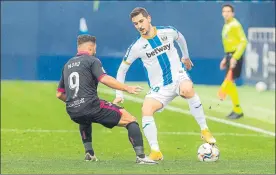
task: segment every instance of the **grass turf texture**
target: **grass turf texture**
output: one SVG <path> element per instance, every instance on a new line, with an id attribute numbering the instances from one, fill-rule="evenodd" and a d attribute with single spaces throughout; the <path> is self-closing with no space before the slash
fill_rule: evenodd
<path id="1" fill-rule="evenodd" d="M 122 128 L 107 129 L 100 125 L 93 124 L 93 146 L 100 162 L 84 162 L 84 151 L 77 125 L 70 120 L 65 111 L 64 104 L 55 97 L 57 83 L 41 82 L 1 81 L 1 173 L 24 174 L 28 173 L 37 174 L 52 174 L 57 173 L 62 174 L 122 173 L 126 174 L 133 173 L 185 174 L 194 173 L 208 174 L 237 173 L 257 173 L 270 174 L 275 173 L 275 137 L 269 136 L 252 131 L 208 120 L 209 127 L 216 137 L 221 156 L 218 162 L 211 163 L 199 162 L 197 158 L 197 150 L 202 142 L 199 134 L 201 130 L 192 116 L 167 110 L 156 114 L 155 120 L 158 128 L 160 146 L 164 155 L 165 160 L 156 165 L 136 165 L 134 153 L 128 140 L 126 129 Z M 235 122 L 257 127 L 270 131 L 275 132 L 275 92 L 257 93 L 252 87 L 240 87 L 241 104 L 245 113 L 245 117 Z M 231 110 L 231 103 L 226 101 L 217 106 L 216 92 L 219 87 L 211 86 L 198 86 L 194 86 L 202 100 L 206 114 L 223 119 Z M 136 117 L 141 127 L 141 103 L 125 100 L 124 107 Z M 188 110 L 188 103 L 180 98 L 176 98 L 170 105 Z M 101 85 L 99 89 L 101 98 L 111 101 L 115 96 L 102 92 L 108 88 Z M 143 98 L 147 91 L 146 84 L 142 83 L 145 89 L 137 98 Z M 144 138 L 146 154 L 150 152 L 146 139 Z M 172 132 L 183 132 L 184 134 L 177 135 Z M 230 133 L 241 134 L 236 136 Z M 209 110 L 210 105 L 215 106 Z"/>

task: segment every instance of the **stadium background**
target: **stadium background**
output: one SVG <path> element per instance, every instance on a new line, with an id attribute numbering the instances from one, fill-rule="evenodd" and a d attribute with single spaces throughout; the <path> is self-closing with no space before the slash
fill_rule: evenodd
<path id="1" fill-rule="evenodd" d="M 252 36 L 247 47 L 249 64 L 245 63 L 244 72 L 249 68 L 250 76 L 244 76 L 238 81 L 240 100 L 245 116 L 237 120 L 230 120 L 225 117 L 231 111 L 232 105 L 231 100 L 220 102 L 216 95 L 224 75 L 219 69 L 219 63 L 223 54 L 223 50 L 221 42 L 221 32 L 224 21 L 221 16 L 221 6 L 226 2 L 183 1 L 155 1 L 111 1 L 80 2 L 70 1 L 31 1 L 25 2 L 1 1 L 1 174 L 89 174 L 93 173 L 106 174 L 119 173 L 130 174 L 146 173 L 167 174 L 185 174 L 189 173 L 198 174 L 275 174 L 275 91 L 256 92 L 256 88 L 245 84 L 260 81 L 275 81 L 275 3 L 265 1 L 227 2 L 234 5 L 237 17 L 242 24 L 247 36 Z M 188 45 L 191 58 L 195 65 L 190 74 L 195 83 L 195 88 L 201 99 L 209 127 L 216 138 L 221 154 L 219 161 L 212 163 L 202 163 L 197 160 L 197 149 L 202 143 L 200 136 L 200 129 L 190 113 L 188 103 L 180 97 L 174 99 L 162 113 L 154 114 L 158 130 L 159 143 L 165 158 L 158 166 L 136 166 L 133 151 L 127 138 L 127 131 L 123 128 L 106 129 L 100 125 L 93 124 L 93 145 L 100 162 L 84 162 L 83 146 L 79 135 L 78 126 L 70 120 L 62 102 L 55 97 L 57 81 L 60 77 L 62 65 L 76 52 L 76 37 L 80 32 L 79 27 L 81 18 L 85 18 L 88 26 L 89 33 L 97 37 L 98 46 L 97 55 L 102 61 L 107 72 L 114 77 L 128 46 L 138 36 L 128 16 L 131 10 L 137 6 L 146 7 L 153 17 L 153 25 L 170 25 L 175 27 L 185 35 Z M 143 100 L 148 90 L 147 82 L 127 82 L 132 85 L 137 84 L 144 87 L 144 91 L 136 96 L 125 94 L 125 101 L 122 106 L 136 117 L 141 127 L 141 109 Z M 136 61 L 127 76 L 127 80 L 136 81 L 146 81 L 141 62 Z M 99 88 L 99 97 L 110 101 L 114 100 L 114 91 L 100 83 Z M 144 137 L 145 153 L 149 154 L 150 149 Z M 266 34 L 263 29 L 269 29 L 270 35 Z M 264 75 L 264 70 L 268 71 L 268 77 Z M 253 32 L 249 35 L 249 29 Z"/>
<path id="2" fill-rule="evenodd" d="M 223 49 L 221 41 L 221 32 L 224 21 L 221 15 L 221 7 L 224 2 L 190 2 L 168 1 L 164 2 L 160 1 L 156 2 L 150 1 L 130 1 L 128 2 L 116 1 L 111 2 L 105 1 L 100 2 L 98 8 L 94 2 L 50 2 L 45 1 L 41 2 L 10 2 L 6 1 L 1 3 L 2 20 L 1 23 L 1 72 L 1 79 L 44 80 L 59 80 L 62 65 L 73 55 L 76 53 L 76 38 L 79 33 L 79 24 L 80 18 L 85 18 L 87 22 L 89 33 L 96 36 L 98 45 L 97 56 L 101 59 L 106 70 L 110 75 L 115 76 L 120 63 L 128 47 L 138 35 L 129 18 L 129 14 L 132 9 L 137 6 L 141 6 L 147 8 L 153 18 L 153 25 L 173 26 L 183 33 L 187 40 L 190 56 L 196 66 L 194 70 L 190 72 L 192 78 L 196 84 L 221 84 L 224 74 L 219 71 L 219 62 L 223 56 Z M 236 17 L 238 18 L 243 26 L 246 33 L 250 27 L 275 27 L 275 7 L 272 2 L 264 2 L 260 1 L 248 2 L 232 2 L 235 8 Z M 146 81 L 145 74 L 134 74 L 143 70 L 141 62 L 137 61 L 131 69 L 126 80 L 135 81 Z M 243 84 L 243 79 L 238 79 L 238 85 Z"/>

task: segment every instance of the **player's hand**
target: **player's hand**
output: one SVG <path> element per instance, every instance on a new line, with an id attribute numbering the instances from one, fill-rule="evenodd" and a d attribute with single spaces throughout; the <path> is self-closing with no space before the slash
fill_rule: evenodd
<path id="1" fill-rule="evenodd" d="M 224 70 L 226 67 L 226 62 L 227 62 L 226 58 L 223 58 L 221 62 L 220 63 L 220 70 Z"/>
<path id="2" fill-rule="evenodd" d="M 116 105 L 120 103 L 123 103 L 124 101 L 125 100 L 121 97 L 116 97 L 113 102 L 113 104 L 117 104 Z"/>
<path id="3" fill-rule="evenodd" d="M 137 94 L 143 90 L 143 88 L 139 86 L 128 86 L 126 90 L 128 93 L 133 94 Z"/>
<path id="4" fill-rule="evenodd" d="M 233 58 L 231 58 L 230 63 L 230 68 L 234 69 L 235 68 L 237 63 L 237 59 Z"/>
<path id="5" fill-rule="evenodd" d="M 189 59 L 191 58 L 182 58 L 181 61 L 183 63 L 187 69 L 187 70 L 191 70 L 194 65 L 193 64 L 191 60 Z"/>

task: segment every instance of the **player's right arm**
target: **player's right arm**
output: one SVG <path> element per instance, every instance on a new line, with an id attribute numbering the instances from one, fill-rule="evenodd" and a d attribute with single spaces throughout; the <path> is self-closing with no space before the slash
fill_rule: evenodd
<path id="1" fill-rule="evenodd" d="M 132 63 L 138 58 L 138 54 L 135 48 L 134 42 L 128 49 L 119 68 L 118 70 L 116 79 L 120 82 L 123 83 L 125 82 L 125 79 L 127 72 L 129 69 Z M 119 90 L 116 90 L 116 97 L 114 101 L 114 103 L 119 103 L 123 101 L 123 92 Z"/>
<path id="2" fill-rule="evenodd" d="M 137 86 L 129 86 L 118 81 L 114 78 L 106 74 L 104 70 L 100 61 L 101 60 L 96 59 L 95 60 L 92 64 L 91 68 L 93 76 L 95 76 L 98 80 L 100 82 L 111 88 L 123 91 L 125 91 L 131 94 L 138 94 L 142 89 L 141 87 Z"/>
<path id="3" fill-rule="evenodd" d="M 100 82 L 111 88 L 116 89 L 118 90 L 127 92 L 131 94 L 138 94 L 142 89 L 142 87 L 138 86 L 129 86 L 125 84 L 121 83 L 114 78 L 108 75 L 106 75 L 101 78 Z"/>

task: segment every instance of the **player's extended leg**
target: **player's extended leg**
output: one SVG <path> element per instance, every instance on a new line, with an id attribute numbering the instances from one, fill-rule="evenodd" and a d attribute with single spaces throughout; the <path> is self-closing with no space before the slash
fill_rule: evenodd
<path id="1" fill-rule="evenodd" d="M 193 84 L 191 80 L 183 80 L 180 84 L 179 90 L 179 94 L 184 98 L 187 99 L 191 113 L 192 114 L 199 125 L 201 129 L 201 135 L 202 139 L 209 143 L 215 143 L 216 141 L 215 139 L 210 132 L 207 125 L 206 120 L 204 113 L 203 107 L 199 97 L 195 92 L 193 88 Z"/>
<path id="2" fill-rule="evenodd" d="M 142 127 L 145 135 L 151 148 L 151 152 L 149 156 L 152 160 L 163 160 L 163 156 L 159 148 L 159 146 L 157 136 L 157 128 L 154 119 L 153 115 L 155 112 L 163 107 L 162 103 L 152 98 L 145 98 L 142 109 L 142 115 L 143 113 L 142 122 Z"/>
<path id="3" fill-rule="evenodd" d="M 95 155 L 94 151 L 92 147 L 92 124 L 80 124 L 79 126 L 79 130 L 81 135 L 82 141 L 84 145 L 85 151 L 85 160 L 88 161 L 98 161 L 98 160 Z"/>
<path id="4" fill-rule="evenodd" d="M 99 123 L 108 128 L 112 128 L 116 126 L 126 127 L 128 131 L 128 136 L 129 140 L 133 147 L 136 154 L 136 162 L 140 164 L 156 164 L 156 162 L 152 160 L 151 160 L 145 156 L 144 151 L 143 141 L 142 134 L 139 127 L 138 123 L 136 122 L 136 118 L 130 114 L 130 113 L 118 106 L 109 102 L 102 100 L 101 99 L 100 106 L 101 110 L 98 115 L 94 122 Z"/>
<path id="5" fill-rule="evenodd" d="M 129 140 L 133 147 L 136 153 L 137 159 L 136 157 L 136 162 L 140 164 L 154 164 L 158 163 L 154 161 L 150 159 L 149 159 L 145 156 L 144 149 L 142 134 L 139 127 L 138 123 L 136 122 L 136 118 L 134 117 L 124 109 L 120 109 L 121 114 L 121 118 L 118 124 L 118 126 L 126 127 L 127 131 L 128 129 L 128 134 Z"/>
<path id="6" fill-rule="evenodd" d="M 87 120 L 86 116 L 82 116 L 78 117 L 75 117 L 71 119 L 76 123 L 79 124 L 79 129 L 82 140 L 85 150 L 85 161 L 98 161 L 98 160 L 95 155 L 94 151 L 92 147 L 92 122 L 88 120 Z"/>

